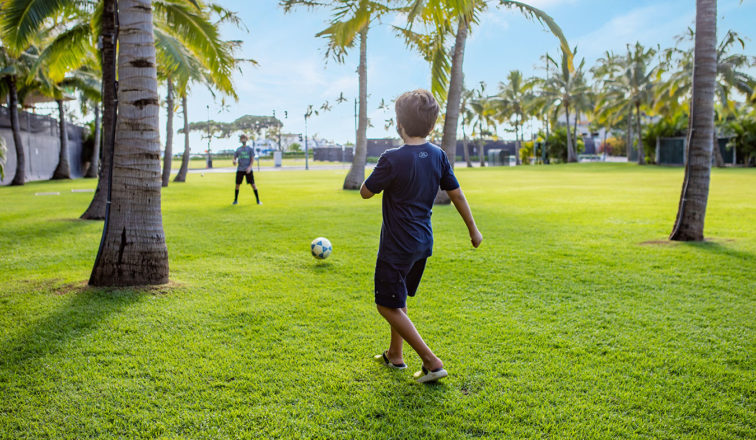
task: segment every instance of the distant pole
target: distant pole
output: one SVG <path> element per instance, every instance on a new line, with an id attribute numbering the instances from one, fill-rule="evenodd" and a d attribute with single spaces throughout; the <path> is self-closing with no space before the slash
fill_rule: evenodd
<path id="1" fill-rule="evenodd" d="M 305 140 L 304 138 L 305 146 L 305 152 L 306 170 L 309 170 L 308 160 L 309 156 L 308 148 L 307 131 L 307 126 L 308 114 L 305 114 Z"/>

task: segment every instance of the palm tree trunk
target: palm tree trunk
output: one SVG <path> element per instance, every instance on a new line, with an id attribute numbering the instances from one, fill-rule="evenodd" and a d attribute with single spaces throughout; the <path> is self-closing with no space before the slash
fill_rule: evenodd
<path id="1" fill-rule="evenodd" d="M 631 152 L 633 148 L 632 122 L 633 119 L 632 114 L 632 110 L 631 108 L 628 118 L 626 136 L 626 156 L 629 163 L 631 156 Z"/>
<path id="2" fill-rule="evenodd" d="M 721 153 L 719 146 L 716 125 L 715 126 L 713 132 L 713 149 L 714 159 L 716 167 L 721 168 L 725 168 L 724 160 Z"/>
<path id="3" fill-rule="evenodd" d="M 465 131 L 465 122 L 463 117 L 462 129 L 463 135 L 463 149 L 464 159 L 468 168 L 472 168 L 473 167 L 471 161 L 469 152 L 469 148 L 468 141 Z"/>
<path id="4" fill-rule="evenodd" d="M 162 182 L 162 187 L 167 187 L 169 183 L 172 161 L 173 122 L 173 109 L 174 105 L 173 92 L 173 84 L 172 80 L 169 76 L 167 79 L 167 95 L 166 100 L 167 110 L 166 133 L 166 142 L 163 159 Z"/>
<path id="5" fill-rule="evenodd" d="M 637 149 L 638 153 L 638 157 L 637 162 L 640 166 L 645 164 L 645 151 L 642 138 L 640 107 L 640 103 L 636 103 L 636 130 L 638 141 L 638 147 Z"/>
<path id="6" fill-rule="evenodd" d="M 16 76 L 7 76 L 8 89 L 8 97 L 9 113 L 13 138 L 16 154 L 16 168 L 14 177 L 10 185 L 25 185 L 25 154 L 21 137 L 18 110 L 18 98 L 16 80 Z"/>
<path id="7" fill-rule="evenodd" d="M 703 231 L 709 191 L 713 134 L 714 128 L 714 99 L 717 69 L 716 12 L 716 0 L 696 0 L 696 21 L 693 84 L 685 170 L 685 174 L 676 221 L 669 240 L 682 241 L 702 241 L 704 237 Z"/>
<path id="8" fill-rule="evenodd" d="M 188 114 L 188 109 L 186 91 L 182 94 L 182 108 L 184 127 L 184 152 L 182 156 L 182 163 L 179 171 L 174 179 L 174 182 L 185 182 L 188 169 L 188 165 L 190 157 L 189 129 Z"/>
<path id="9" fill-rule="evenodd" d="M 485 167 L 485 161 L 484 146 L 485 146 L 480 133 L 482 129 L 480 121 L 479 120 L 477 124 L 478 126 L 478 131 L 479 137 L 476 141 L 476 145 L 478 149 L 479 157 L 480 167 Z"/>
<path id="10" fill-rule="evenodd" d="M 468 29 L 468 25 L 467 20 L 460 16 L 451 63 L 451 67 L 444 125 L 441 146 L 445 152 L 452 167 L 454 167 L 456 157 L 457 129 L 459 118 L 461 98 L 463 86 L 463 67 L 465 47 Z M 434 204 L 448 204 L 451 202 L 446 192 L 439 189 Z M 481 147 L 481 161 L 483 161 L 482 149 Z"/>
<path id="11" fill-rule="evenodd" d="M 68 146 L 67 138 L 68 140 L 65 118 L 65 111 L 63 101 L 62 99 L 55 99 L 58 106 L 59 114 L 59 139 L 60 147 L 58 164 L 53 174 L 52 179 L 70 179 L 71 177 Z"/>
<path id="12" fill-rule="evenodd" d="M 366 56 L 367 48 L 368 25 L 360 31 L 360 60 L 358 69 L 359 81 L 359 110 L 358 127 L 356 135 L 356 139 L 355 150 L 352 164 L 349 172 L 345 178 L 343 185 L 343 189 L 349 189 L 353 190 L 360 189 L 361 185 L 365 178 L 365 169 L 367 149 L 367 142 L 366 133 L 368 125 L 367 106 L 367 60 Z"/>
<path id="13" fill-rule="evenodd" d="M 89 284 L 96 286 L 117 286 L 165 284 L 169 275 L 168 257 L 161 215 L 160 169 L 159 106 L 151 4 L 149 0 L 121 0 L 118 13 L 120 28 L 118 67 L 120 88 L 111 191 L 111 203 L 107 212 L 102 239 Z"/>
<path id="14" fill-rule="evenodd" d="M 516 151 L 515 150 L 516 160 L 516 164 L 521 165 L 520 151 L 521 147 L 521 137 L 520 128 L 519 117 L 520 116 L 516 115 L 515 124 L 515 129 L 516 141 L 515 145 Z"/>
<path id="15" fill-rule="evenodd" d="M 117 105 L 117 87 L 116 68 L 117 64 L 116 49 L 117 36 L 116 17 L 116 0 L 104 0 L 103 12 L 101 24 L 102 47 L 101 51 L 102 65 L 102 103 L 103 107 L 102 122 L 102 154 L 97 187 L 90 205 L 80 218 L 94 220 L 105 220 L 112 167 L 112 159 L 114 148 L 114 140 Z"/>
<path id="16" fill-rule="evenodd" d="M 566 125 L 567 137 L 567 156 L 568 154 L 567 163 L 577 162 L 577 159 L 573 145 L 573 143 L 569 118 L 570 114 L 569 109 L 569 105 L 565 104 Z"/>
<path id="17" fill-rule="evenodd" d="M 580 112 L 576 110 L 575 119 L 575 120 L 573 124 L 573 136 L 572 136 L 574 148 L 574 152 L 577 162 L 578 146 L 577 126 L 580 113 Z M 569 129 L 569 125 L 568 123 L 568 127 Z"/>
<path id="18" fill-rule="evenodd" d="M 95 117 L 94 124 L 95 124 L 94 131 L 94 143 L 92 155 L 90 159 L 90 165 L 84 177 L 89 178 L 97 177 L 99 171 L 99 166 L 101 135 L 100 105 L 100 103 L 96 103 L 94 110 Z"/>

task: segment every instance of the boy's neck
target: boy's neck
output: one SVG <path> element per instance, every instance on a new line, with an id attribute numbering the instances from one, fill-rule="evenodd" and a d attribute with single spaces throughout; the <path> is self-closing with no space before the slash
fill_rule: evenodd
<path id="1" fill-rule="evenodd" d="M 425 137 L 408 137 L 403 139 L 406 146 L 407 145 L 423 145 L 427 143 L 427 141 Z"/>

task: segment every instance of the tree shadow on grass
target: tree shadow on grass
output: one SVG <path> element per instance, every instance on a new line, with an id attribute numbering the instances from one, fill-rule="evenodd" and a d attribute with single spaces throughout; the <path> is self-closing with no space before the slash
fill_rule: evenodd
<path id="1" fill-rule="evenodd" d="M 714 241 L 707 240 L 703 242 L 682 242 L 682 246 L 703 250 L 708 252 L 743 260 L 744 263 L 756 264 L 756 257 L 753 253 L 737 250 L 722 244 L 720 240 Z"/>
<path id="2" fill-rule="evenodd" d="M 23 372 L 27 374 L 34 369 L 35 361 L 46 356 L 56 353 L 98 328 L 100 324 L 110 316 L 116 314 L 141 301 L 152 291 L 148 289 L 135 289 L 131 288 L 115 289 L 106 289 L 92 288 L 85 285 L 71 285 L 58 287 L 47 285 L 52 293 L 70 296 L 68 301 L 61 305 L 53 312 L 33 322 L 24 330 L 0 342 L 0 369 L 9 372 Z"/>

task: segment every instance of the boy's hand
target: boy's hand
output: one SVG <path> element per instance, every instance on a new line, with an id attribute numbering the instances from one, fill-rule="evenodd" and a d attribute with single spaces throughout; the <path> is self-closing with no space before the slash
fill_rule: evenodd
<path id="1" fill-rule="evenodd" d="M 471 242 L 474 248 L 478 248 L 481 243 L 483 239 L 483 237 L 479 230 L 476 229 L 475 231 L 470 233 Z"/>

